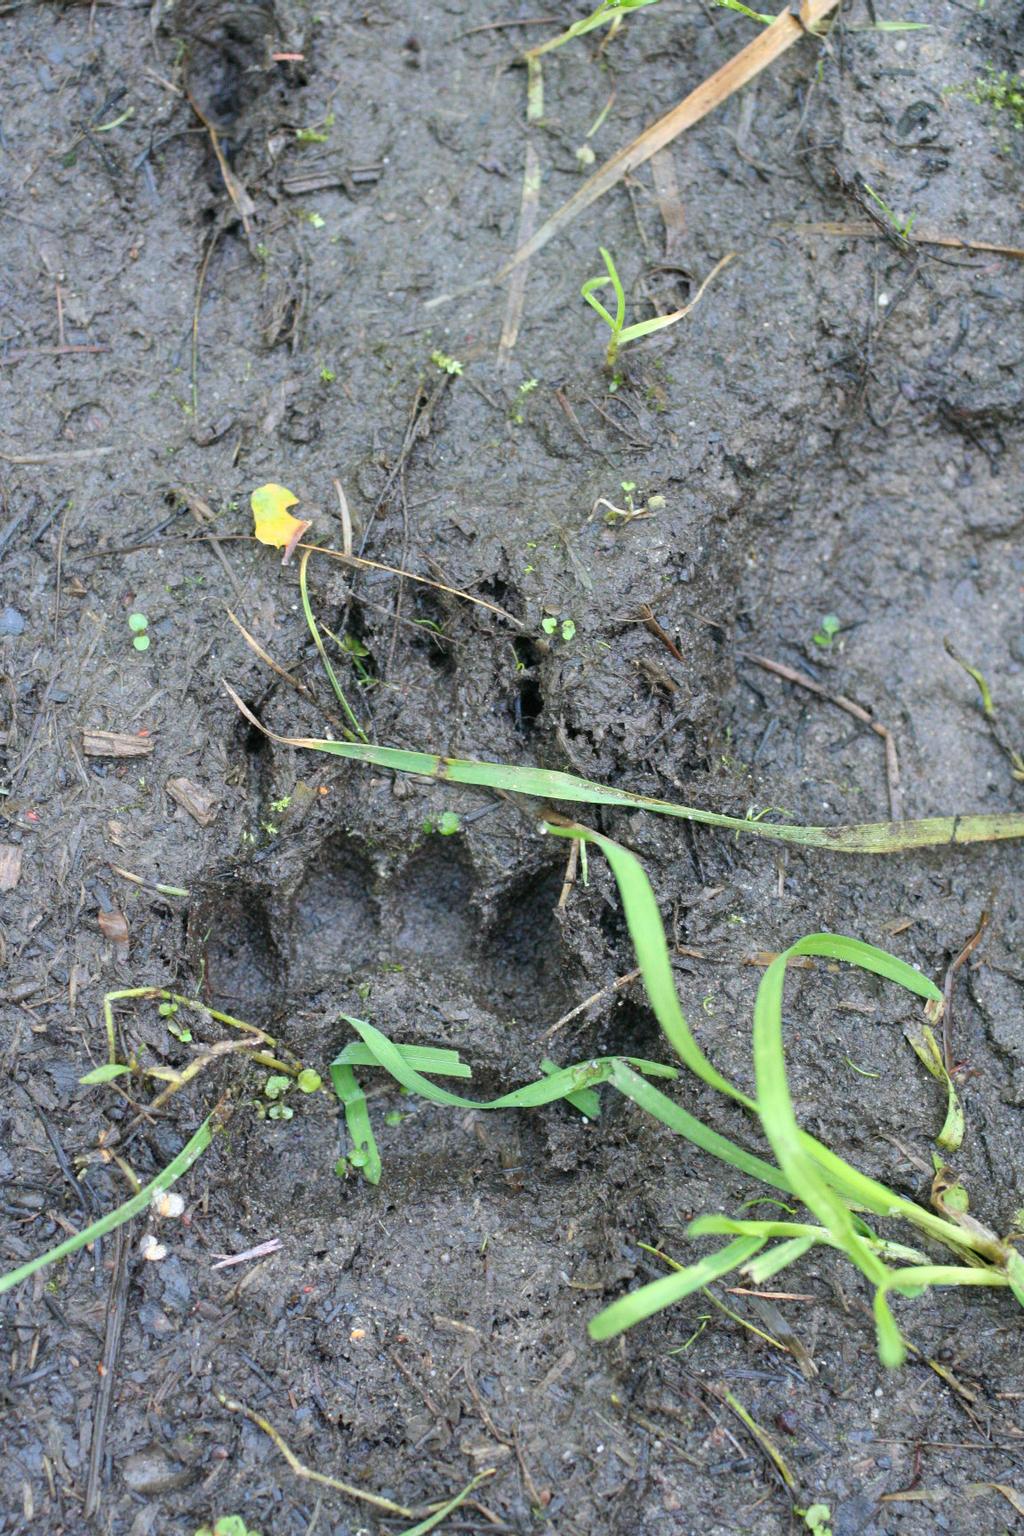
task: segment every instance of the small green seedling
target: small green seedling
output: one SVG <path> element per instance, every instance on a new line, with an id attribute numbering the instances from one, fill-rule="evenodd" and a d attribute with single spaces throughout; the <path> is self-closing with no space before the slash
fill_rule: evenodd
<path id="1" fill-rule="evenodd" d="M 513 424 L 522 425 L 525 419 L 523 407 L 526 397 L 538 388 L 539 382 L 537 378 L 529 378 L 523 380 L 518 386 L 515 399 L 510 408 L 510 419 Z"/>
<path id="2" fill-rule="evenodd" d="M 725 9 L 731 10 L 763 25 L 770 25 L 776 18 L 772 15 L 758 12 L 743 4 L 741 0 L 714 0 L 715 4 Z"/>
<path id="3" fill-rule="evenodd" d="M 813 637 L 814 643 L 825 650 L 831 648 L 836 636 L 840 630 L 840 619 L 834 614 L 825 614 L 821 620 L 820 627 Z"/>
<path id="4" fill-rule="evenodd" d="M 429 835 L 435 833 L 444 836 L 452 836 L 461 829 L 461 820 L 458 814 L 450 811 L 445 811 L 436 820 L 429 817 L 424 819 L 423 826 L 423 831 Z"/>
<path id="5" fill-rule="evenodd" d="M 570 618 L 559 619 L 552 615 L 547 615 L 541 621 L 541 627 L 546 635 L 554 635 L 557 629 L 560 633 L 562 640 L 567 643 L 573 639 L 576 633 L 576 626 L 574 620 Z"/>
<path id="6" fill-rule="evenodd" d="M 832 1536 L 831 1519 L 831 1514 L 829 1506 L 823 1503 L 815 1503 L 805 1508 L 795 1508 L 794 1512 L 802 1518 L 807 1529 L 814 1536 Z"/>
<path id="7" fill-rule="evenodd" d="M 988 65 L 984 76 L 977 80 L 967 98 L 977 104 L 989 105 L 996 113 L 1007 113 L 1012 129 L 1024 132 L 1024 78 L 1021 74 L 1013 75 L 1007 70 L 997 71 L 994 66 Z"/>
<path id="8" fill-rule="evenodd" d="M 681 310 L 625 326 L 626 306 L 625 293 L 613 258 L 607 248 L 599 247 L 600 253 L 605 265 L 607 275 L 590 279 L 581 287 L 581 295 L 606 323 L 611 333 L 606 352 L 606 368 L 613 374 L 618 354 L 623 346 L 666 328 L 682 318 L 685 311 Z M 599 290 L 611 285 L 615 298 L 614 317 L 594 295 Z"/>
<path id="9" fill-rule="evenodd" d="M 150 643 L 150 637 L 148 633 L 148 616 L 139 612 L 134 612 L 129 615 L 128 626 L 133 635 L 133 647 L 140 652 L 148 650 Z"/>
<path id="10" fill-rule="evenodd" d="M 912 214 L 902 220 L 876 191 L 865 182 L 863 184 L 864 190 L 881 211 L 890 225 L 901 238 L 905 240 L 909 239 L 911 231 L 916 219 L 916 214 Z"/>
<path id="11" fill-rule="evenodd" d="M 439 350 L 435 350 L 431 355 L 431 360 L 441 371 L 451 375 L 461 375 L 463 371 L 463 364 L 457 359 Z"/>
<path id="12" fill-rule="evenodd" d="M 196 1530 L 195 1536 L 260 1536 L 260 1532 L 248 1526 L 242 1516 L 234 1515 L 219 1517 L 212 1526 L 204 1525 Z"/>

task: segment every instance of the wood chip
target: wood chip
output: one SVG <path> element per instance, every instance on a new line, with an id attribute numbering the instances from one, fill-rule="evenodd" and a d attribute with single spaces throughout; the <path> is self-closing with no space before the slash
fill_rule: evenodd
<path id="1" fill-rule="evenodd" d="M 0 844 L 0 892 L 10 891 L 15 889 L 20 878 L 22 862 L 22 848 L 16 845 Z"/>
<path id="2" fill-rule="evenodd" d="M 129 939 L 129 930 L 126 920 L 121 912 L 115 908 L 99 912 L 98 922 L 100 930 L 105 938 L 116 945 L 119 949 L 127 950 Z"/>
<path id="3" fill-rule="evenodd" d="M 133 758 L 151 755 L 154 749 L 154 742 L 152 737 L 120 732 L 88 729 L 83 731 L 83 752 L 87 757 Z"/>
<path id="4" fill-rule="evenodd" d="M 211 792 L 202 788 L 186 777 L 175 777 L 167 780 L 166 789 L 171 798 L 183 809 L 203 828 L 212 824 L 216 817 L 219 803 L 216 796 Z"/>

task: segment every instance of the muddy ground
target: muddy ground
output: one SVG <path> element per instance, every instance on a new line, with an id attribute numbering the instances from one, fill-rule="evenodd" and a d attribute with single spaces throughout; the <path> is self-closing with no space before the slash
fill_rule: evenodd
<path id="1" fill-rule="evenodd" d="M 111 988 L 167 984 L 271 1030 L 321 1072 L 349 1035 L 341 1011 L 368 1017 L 399 1041 L 457 1046 L 482 1098 L 597 1051 L 669 1057 L 637 987 L 607 996 L 547 1040 L 550 1025 L 634 964 L 610 874 L 597 858 L 559 911 L 566 852 L 515 805 L 270 744 L 237 716 L 222 678 L 281 733 L 323 735 L 334 711 L 288 567 L 248 537 L 251 488 L 280 480 L 311 506 L 316 538 L 339 547 L 338 477 L 365 555 L 488 598 L 519 624 L 427 588 L 313 558 L 311 598 L 327 625 L 358 643 L 337 659 L 359 717 L 377 742 L 556 767 L 738 815 L 772 806 L 812 823 L 888 816 L 883 743 L 855 720 L 749 662 L 752 651 L 800 669 L 870 708 L 896 735 L 906 816 L 1021 807 L 1024 799 L 943 636 L 985 670 L 1010 736 L 1024 725 L 1022 266 L 1011 258 L 801 225 L 864 226 L 865 182 L 914 230 L 1020 245 L 1022 134 L 973 87 L 1020 56 L 1019 7 L 908 0 L 894 14 L 928 30 L 879 34 L 855 4 L 827 47 L 807 40 L 671 149 L 588 211 L 531 263 L 516 348 L 498 358 L 506 290 L 477 286 L 515 246 L 527 129 L 519 48 L 581 13 L 570 7 L 213 5 L 3 4 L 0 140 L 0 789 L 8 890 L 0 895 L 3 1267 L 43 1250 L 127 1196 L 111 1146 L 145 1179 L 167 1163 L 223 1093 L 237 1104 L 228 1129 L 182 1184 L 189 1222 L 163 1228 L 164 1262 L 141 1259 L 142 1221 L 5 1297 L 1 1531 L 190 1536 L 204 1521 L 236 1512 L 266 1536 L 397 1531 L 404 1523 L 295 1478 L 260 1429 L 224 1412 L 218 1390 L 265 1414 L 309 1465 L 412 1507 L 448 1494 L 485 1466 L 498 1471 L 446 1528 L 587 1536 L 796 1532 L 795 1504 L 828 1503 L 835 1536 L 1010 1531 L 1020 1518 L 996 1485 L 1024 1489 L 1024 1337 L 1006 1293 L 934 1293 L 899 1309 L 918 1356 L 896 1375 L 878 1366 L 863 1284 L 846 1266 L 810 1257 L 787 1275 L 779 1309 L 813 1356 L 814 1376 L 701 1297 L 602 1347 L 584 1329 L 600 1305 L 662 1270 L 641 1243 L 692 1256 L 686 1222 L 759 1192 L 611 1095 L 594 1125 L 566 1107 L 489 1116 L 408 1101 L 371 1078 L 385 1174 L 378 1188 L 333 1171 L 347 1144 L 336 1103 L 314 1094 L 285 1123 L 257 1112 L 265 1072 L 231 1056 L 140 1126 L 117 1087 L 77 1085 L 105 1050 L 101 998 Z M 594 817 L 644 858 L 675 941 L 682 1003 L 714 1061 L 746 1086 L 757 955 L 825 927 L 885 945 L 940 980 L 988 911 L 986 936 L 955 982 L 954 1038 L 968 1131 L 958 1165 L 980 1218 L 1005 1232 L 1019 1207 L 1024 1063 L 1021 854 L 1013 843 L 874 860 L 792 851 L 630 814 Z M 926 1201 L 942 1097 L 903 1042 L 904 999 L 865 978 L 813 971 L 791 981 L 786 1016 L 794 1095 L 804 1123 L 859 1165 Z M 580 146 L 607 157 L 745 43 L 754 24 L 694 3 L 663 0 L 601 51 L 597 33 L 546 59 L 546 123 L 535 131 L 545 214 L 580 184 Z M 679 306 L 728 250 L 738 253 L 687 320 L 627 354 L 621 387 L 609 393 L 599 321 L 578 299 L 602 243 L 615 252 L 637 315 Z M 148 1003 L 118 1013 L 123 1048 L 178 1068 L 225 1031 L 207 1019 L 183 1045 Z M 679 1101 L 752 1146 L 755 1132 L 698 1083 L 679 1081 Z M 793 1494 L 721 1397 L 727 1388 L 779 1445 L 800 1486 Z M 130 760 L 86 755 L 83 731 L 123 731 L 151 751 Z M 216 799 L 216 819 L 202 826 L 166 793 L 183 776 Z M 229 607 L 307 695 L 268 670 L 225 616 Z M 281 1250 L 233 1269 L 211 1264 L 276 1236 Z M 127 882 L 110 866 L 191 892 L 186 900 Z M 683 660 L 637 621 L 648 603 Z M 132 648 L 131 612 L 148 615 L 149 650 Z M 827 612 L 843 626 L 829 648 L 812 639 Z M 719 1294 L 742 1319 L 763 1325 L 748 1298 Z M 605 519 L 629 495 L 653 517 Z M 208 128 L 213 126 L 238 202 L 230 201 Z"/>

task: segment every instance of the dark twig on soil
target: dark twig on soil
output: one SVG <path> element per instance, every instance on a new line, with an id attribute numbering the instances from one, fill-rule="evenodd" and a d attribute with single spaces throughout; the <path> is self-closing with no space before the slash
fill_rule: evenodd
<path id="1" fill-rule="evenodd" d="M 989 912 L 983 909 L 976 930 L 947 969 L 943 984 L 944 1006 L 942 1021 L 943 1055 L 944 1064 L 948 1074 L 952 1074 L 954 1063 L 952 1044 L 952 1000 L 954 983 L 957 972 L 979 945 L 984 935 L 989 922 Z"/>
<path id="2" fill-rule="evenodd" d="M 677 646 L 658 621 L 653 611 L 649 605 L 643 604 L 639 610 L 639 615 L 646 629 L 659 640 L 676 660 L 685 665 L 685 659 Z"/>
<path id="3" fill-rule="evenodd" d="M 215 519 L 212 509 L 195 493 L 183 486 L 175 486 L 174 491 L 187 505 L 204 537 L 210 545 L 227 576 L 240 610 L 244 605 L 245 599 L 240 585 L 228 561 L 221 544 L 213 530 Z"/>
<path id="4" fill-rule="evenodd" d="M 832 693 L 807 675 L 793 668 L 755 653 L 742 652 L 743 657 L 765 670 L 809 691 L 831 703 L 867 726 L 882 739 L 884 746 L 889 805 L 891 819 L 897 822 L 903 820 L 902 811 L 900 772 L 895 739 L 887 727 L 879 722 L 864 708 L 843 695 Z"/>
<path id="5" fill-rule="evenodd" d="M 41 356 L 60 356 L 80 354 L 93 354 L 109 352 L 112 348 L 107 344 L 62 344 L 53 346 L 43 346 L 21 349 L 0 355 L 0 367 Z"/>
<path id="6" fill-rule="evenodd" d="M 12 454 L 0 449 L 0 460 L 17 465 L 31 466 L 58 463 L 71 463 L 105 456 L 117 451 L 114 445 L 80 449 L 44 451 L 19 455 Z"/>
<path id="7" fill-rule="evenodd" d="M 208 239 L 197 276 L 191 334 L 191 399 L 194 423 L 198 426 L 198 411 L 199 339 L 201 304 L 206 280 L 211 259 L 224 227 L 224 220 L 221 218 L 216 221 Z"/>
<path id="8" fill-rule="evenodd" d="M 575 1018 L 588 1010 L 602 1000 L 613 995 L 638 979 L 641 973 L 638 968 L 620 976 L 605 987 L 600 989 L 573 1008 L 548 1029 L 541 1038 L 546 1040 L 563 1028 Z"/>
<path id="9" fill-rule="evenodd" d="M 56 554 L 55 589 L 52 631 L 55 646 L 58 638 L 58 630 L 61 602 L 61 592 L 63 555 L 67 522 L 72 504 L 70 500 L 66 503 L 61 519 Z"/>
<path id="10" fill-rule="evenodd" d="M 108 1295 L 103 1353 L 92 1428 L 92 1436 L 83 1512 L 83 1519 L 90 1520 L 98 1513 L 100 1494 L 100 1479 L 106 1451 L 106 1433 L 116 1374 L 117 1361 L 128 1295 L 129 1224 L 118 1229 L 114 1242 L 113 1267 Z"/>

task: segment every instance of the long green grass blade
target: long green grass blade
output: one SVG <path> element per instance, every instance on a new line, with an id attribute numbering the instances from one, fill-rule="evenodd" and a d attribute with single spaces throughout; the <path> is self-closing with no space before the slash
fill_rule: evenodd
<path id="1" fill-rule="evenodd" d="M 788 1181 L 778 1168 L 743 1149 L 699 1120 L 629 1068 L 622 1060 L 613 1063 L 610 1081 L 613 1086 L 643 1109 L 675 1132 L 711 1155 L 751 1177 L 787 1193 L 793 1193 Z"/>
<path id="2" fill-rule="evenodd" d="M 225 689 L 243 715 L 269 738 L 286 745 L 317 751 L 394 771 L 424 775 L 440 781 L 508 791 L 548 801 L 644 810 L 759 838 L 846 853 L 874 854 L 904 852 L 914 849 L 1024 837 L 1024 812 L 927 818 L 915 821 L 868 823 L 831 827 L 803 826 L 734 817 L 633 793 L 555 770 L 442 757 L 432 753 L 325 739 L 284 737 L 267 730 L 226 682 Z"/>
<path id="3" fill-rule="evenodd" d="M 829 1231 L 840 1248 L 876 1287 L 875 1314 L 880 1358 L 887 1364 L 899 1364 L 906 1353 L 884 1297 L 889 1271 L 857 1229 L 850 1208 L 824 1178 L 801 1133 L 789 1093 L 782 1037 L 782 990 L 788 961 L 803 953 L 834 954 L 840 958 L 850 958 L 881 974 L 893 974 L 892 958 L 850 940 L 837 942 L 833 935 L 815 935 L 792 946 L 769 965 L 758 989 L 754 1011 L 754 1061 L 758 1092 L 758 1110 L 766 1136 L 781 1166 L 799 1197 Z M 917 990 L 924 978 L 911 971 Z"/>
<path id="4" fill-rule="evenodd" d="M 159 1173 L 126 1202 L 53 1248 L 0 1277 L 0 1294 L 4 1293 L 41 1269 L 64 1258 L 113 1231 L 135 1216 L 147 1210 L 155 1194 L 165 1191 L 189 1170 L 208 1147 L 219 1124 L 219 1116 L 215 1112 L 204 1120 L 198 1129 L 172 1161 Z"/>
<path id="5" fill-rule="evenodd" d="M 549 829 L 553 835 L 570 837 L 599 846 L 609 861 L 621 896 L 629 933 L 651 1005 L 660 1026 L 680 1058 L 705 1083 L 750 1109 L 755 1109 L 754 1101 L 725 1078 L 704 1055 L 694 1038 L 680 1007 L 660 912 L 649 880 L 639 859 L 626 848 L 601 834 L 576 825 L 566 826 L 552 824 Z"/>
<path id="6" fill-rule="evenodd" d="M 602 1341 L 613 1337 L 736 1269 L 763 1247 L 763 1239 L 744 1237 L 736 1239 L 714 1254 L 628 1293 L 595 1316 L 588 1325 L 588 1333 L 593 1340 Z"/>
<path id="7" fill-rule="evenodd" d="M 301 603 L 308 627 L 328 679 L 351 729 L 351 739 L 365 744 L 368 739 L 349 703 L 335 672 L 322 640 L 318 623 L 313 613 L 308 591 L 307 569 L 311 549 L 305 549 L 300 560 L 299 569 L 299 583 Z"/>

